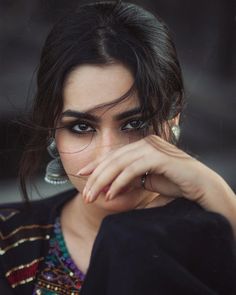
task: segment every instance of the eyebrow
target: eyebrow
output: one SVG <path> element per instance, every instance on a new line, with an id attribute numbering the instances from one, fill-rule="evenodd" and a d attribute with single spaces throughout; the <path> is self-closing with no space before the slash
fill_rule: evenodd
<path id="1" fill-rule="evenodd" d="M 92 115 L 89 111 L 83 112 L 72 110 L 69 109 L 69 110 L 64 111 L 61 118 L 67 117 L 71 117 L 79 119 L 84 119 L 98 123 L 101 122 L 101 118 L 95 115 Z M 121 113 L 116 114 L 113 118 L 117 121 L 120 121 L 124 119 L 141 113 L 141 109 L 140 107 L 136 107 L 134 108 Z"/>

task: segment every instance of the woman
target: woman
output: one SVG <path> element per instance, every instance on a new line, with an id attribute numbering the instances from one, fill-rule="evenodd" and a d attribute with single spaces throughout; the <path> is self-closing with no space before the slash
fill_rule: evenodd
<path id="1" fill-rule="evenodd" d="M 69 179 L 76 189 L 45 200 L 23 204 L 13 204 L 1 208 L 1 273 L 0 290 L 5 294 L 123 294 L 157 293 L 162 294 L 230 294 L 234 293 L 233 274 L 235 269 L 232 230 L 227 221 L 220 215 L 202 210 L 192 200 L 207 210 L 222 213 L 236 232 L 235 218 L 236 206 L 234 193 L 220 176 L 175 146 L 178 140 L 180 115 L 184 104 L 184 95 L 182 77 L 173 42 L 163 21 L 137 6 L 127 3 L 101 2 L 82 6 L 56 24 L 48 36 L 42 52 L 38 74 L 38 89 L 32 115 L 32 138 L 26 149 L 21 162 L 20 175 L 22 190 L 27 200 L 26 182 L 39 166 L 42 153 L 47 148 L 53 159 L 47 166 L 45 181 L 55 184 L 64 183 Z M 193 240 L 203 258 L 202 263 L 192 262 L 193 253 L 186 253 L 191 249 Z M 159 249 L 162 243 L 161 251 L 156 256 L 155 264 L 142 254 Z M 130 280 L 117 283 L 125 272 L 119 268 L 119 262 L 128 272 Z M 135 261 L 149 267 L 145 272 L 139 272 Z M 203 248 L 198 244 L 201 239 L 205 242 Z M 152 278 L 157 271 L 160 280 Z M 145 243 L 140 242 L 140 235 L 145 237 Z M 181 232 L 185 233 L 186 240 L 182 240 Z M 174 276 L 167 278 L 172 269 Z M 130 249 L 125 255 L 123 249 Z M 178 283 L 174 277 L 179 276 Z M 110 257 L 116 261 L 111 263 Z M 169 248 L 173 242 L 174 248 Z"/>

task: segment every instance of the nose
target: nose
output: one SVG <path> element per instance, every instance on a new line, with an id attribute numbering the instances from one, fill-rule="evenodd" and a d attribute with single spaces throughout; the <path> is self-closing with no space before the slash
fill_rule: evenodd
<path id="1" fill-rule="evenodd" d="M 121 147 L 126 144 L 126 143 L 119 133 L 109 128 L 109 129 L 104 130 L 100 135 L 98 140 L 97 138 L 96 146 L 97 151 L 96 156 L 99 157 L 104 157 L 112 151 L 113 151 Z"/>

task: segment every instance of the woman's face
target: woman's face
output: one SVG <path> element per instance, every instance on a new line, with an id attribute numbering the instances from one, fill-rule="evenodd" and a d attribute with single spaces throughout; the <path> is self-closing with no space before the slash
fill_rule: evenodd
<path id="1" fill-rule="evenodd" d="M 136 94 L 134 93 L 128 98 L 112 107 L 107 106 L 99 109 L 93 110 L 97 105 L 110 103 L 125 94 L 131 87 L 134 81 L 132 74 L 126 67 L 120 64 L 112 64 L 108 65 L 85 65 L 79 66 L 71 72 L 66 80 L 63 94 L 64 100 L 63 112 L 58 127 L 60 127 L 56 133 L 56 139 L 57 145 L 64 168 L 72 183 L 78 191 L 82 192 L 86 182 L 87 177 L 77 177 L 76 173 L 82 168 L 92 161 L 106 157 L 106 155 L 122 146 L 141 139 L 146 126 L 142 119 L 139 107 L 139 102 Z M 104 195 L 102 191 L 94 204 L 115 212 L 127 210 L 134 208 L 144 201 L 147 196 L 147 191 L 143 190 L 140 185 L 140 179 L 136 179 L 128 191 L 119 195 L 114 201 L 105 202 Z"/>

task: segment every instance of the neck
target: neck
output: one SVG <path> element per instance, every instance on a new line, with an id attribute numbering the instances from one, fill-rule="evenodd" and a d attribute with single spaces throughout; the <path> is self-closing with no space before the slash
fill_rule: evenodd
<path id="1" fill-rule="evenodd" d="M 102 221 L 104 217 L 112 213 L 102 209 L 98 207 L 93 204 L 85 204 L 79 192 L 73 199 L 66 203 L 62 210 L 61 217 L 61 223 L 64 230 L 68 231 L 76 237 L 88 240 L 94 239 L 98 231 Z"/>
<path id="2" fill-rule="evenodd" d="M 85 204 L 79 192 L 74 198 L 67 203 L 62 210 L 61 219 L 62 228 L 66 232 L 79 239 L 90 242 L 94 241 L 100 227 L 102 220 L 107 216 L 118 212 L 116 211 L 107 210 L 98 205 L 94 203 L 89 204 Z M 144 200 L 146 201 L 141 201 L 132 209 L 137 209 L 154 207 L 163 206 L 173 199 L 165 197 L 159 195 L 155 193 L 149 193 L 149 197 Z"/>

